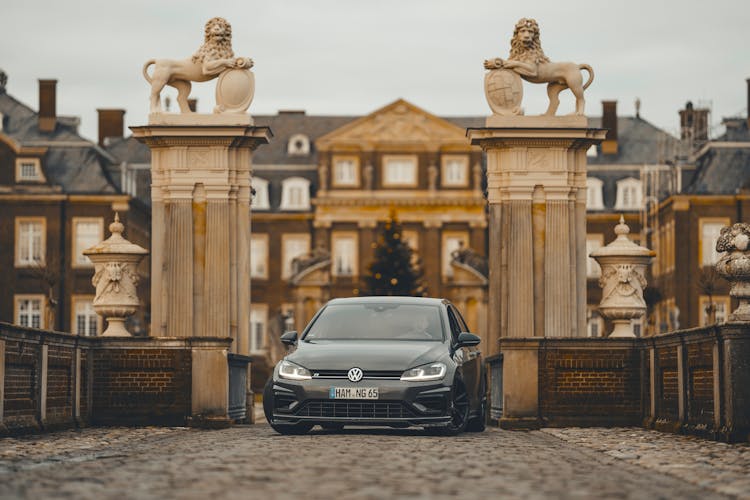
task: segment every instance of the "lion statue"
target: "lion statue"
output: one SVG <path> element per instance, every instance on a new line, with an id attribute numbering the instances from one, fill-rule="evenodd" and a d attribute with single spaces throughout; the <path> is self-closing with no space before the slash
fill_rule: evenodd
<path id="1" fill-rule="evenodd" d="M 484 61 L 484 69 L 508 69 L 514 71 L 525 80 L 531 83 L 548 83 L 547 91 L 549 99 L 549 105 L 544 115 L 551 116 L 555 115 L 559 105 L 559 93 L 569 88 L 576 98 L 575 115 L 584 115 L 585 102 L 584 97 L 584 90 L 588 88 L 594 78 L 593 68 L 586 64 L 579 64 L 568 62 L 553 62 L 545 55 L 541 45 L 539 24 L 533 19 L 522 18 L 516 23 L 511 41 L 511 49 L 509 58 L 505 61 L 499 58 Z M 584 85 L 581 70 L 586 70 L 589 74 L 589 79 Z"/>
<path id="2" fill-rule="evenodd" d="M 215 78 L 226 69 L 237 68 L 250 69 L 253 65 L 251 58 L 235 57 L 231 44 L 232 31 L 231 26 L 224 18 L 214 17 L 206 23 L 204 31 L 204 43 L 190 59 L 179 60 L 161 59 L 152 59 L 146 62 L 143 68 L 144 76 L 151 86 L 150 103 L 150 113 L 156 113 L 161 112 L 160 93 L 166 84 L 178 89 L 177 101 L 182 113 L 190 113 L 188 99 L 191 88 L 191 82 L 204 82 Z M 148 67 L 154 65 L 153 73 L 149 76 Z"/>

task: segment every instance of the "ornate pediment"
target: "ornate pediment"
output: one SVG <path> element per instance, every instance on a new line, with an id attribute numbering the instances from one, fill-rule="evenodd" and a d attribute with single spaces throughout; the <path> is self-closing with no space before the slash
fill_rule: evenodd
<path id="1" fill-rule="evenodd" d="M 435 144 L 451 143 L 468 145 L 464 129 L 429 113 L 399 98 L 399 100 L 364 117 L 354 121 L 319 138 L 316 142 L 319 149 L 325 150 L 341 145 L 361 145 L 430 143 Z"/>

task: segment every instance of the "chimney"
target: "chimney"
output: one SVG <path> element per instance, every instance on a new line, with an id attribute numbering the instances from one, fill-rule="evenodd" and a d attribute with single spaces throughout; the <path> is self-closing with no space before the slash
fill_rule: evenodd
<path id="1" fill-rule="evenodd" d="M 57 120 L 56 113 L 56 88 L 57 80 L 51 79 L 39 79 L 39 102 L 38 127 L 41 132 L 54 132 Z"/>
<path id="2" fill-rule="evenodd" d="M 685 106 L 685 109 L 679 111 L 680 120 L 681 140 L 689 140 L 700 143 L 708 141 L 709 123 L 709 108 L 695 108 L 692 102 L 688 101 Z"/>
<path id="3" fill-rule="evenodd" d="M 105 146 L 105 139 L 111 137 L 115 137 L 119 138 L 123 137 L 124 121 L 125 110 L 121 109 L 97 109 L 98 115 L 98 144 L 101 146 Z"/>
<path id="4" fill-rule="evenodd" d="M 195 112 L 197 112 L 197 103 L 198 99 L 196 98 L 191 98 L 189 99 L 188 100 L 188 104 L 190 111 Z"/>
<path id="5" fill-rule="evenodd" d="M 617 115 L 617 101 L 602 101 L 603 108 L 602 121 L 602 128 L 608 129 L 604 140 L 601 145 L 601 152 L 605 155 L 616 155 L 618 152 L 618 138 Z"/>

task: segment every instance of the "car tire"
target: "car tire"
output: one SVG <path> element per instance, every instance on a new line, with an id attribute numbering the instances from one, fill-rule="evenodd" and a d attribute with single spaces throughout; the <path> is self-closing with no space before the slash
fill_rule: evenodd
<path id="1" fill-rule="evenodd" d="M 440 430 L 440 433 L 444 435 L 453 436 L 460 434 L 466 430 L 469 420 L 469 398 L 464 384 L 459 380 L 455 380 L 453 386 L 451 393 L 452 394 L 451 403 L 449 410 L 452 418 L 448 425 Z"/>
<path id="2" fill-rule="evenodd" d="M 305 423 L 293 424 L 276 424 L 273 420 L 273 403 L 274 399 L 273 392 L 273 375 L 267 382 L 264 388 L 263 395 L 263 407 L 266 420 L 273 429 L 280 434 L 287 435 L 296 435 L 305 434 L 311 430 L 314 424 Z"/>
<path id="3" fill-rule="evenodd" d="M 486 399 L 483 398 L 480 405 L 479 414 L 468 422 L 466 429 L 469 432 L 481 432 L 485 431 L 486 427 Z"/>

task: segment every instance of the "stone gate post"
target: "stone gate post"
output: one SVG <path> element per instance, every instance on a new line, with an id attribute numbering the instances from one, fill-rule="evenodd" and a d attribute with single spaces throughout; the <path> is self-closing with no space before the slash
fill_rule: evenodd
<path id="1" fill-rule="evenodd" d="M 586 336 L 586 150 L 604 139 L 606 130 L 589 128 L 585 116 L 493 116 L 487 119 L 487 127 L 468 129 L 467 134 L 473 144 L 479 144 L 487 155 L 488 200 L 490 207 L 490 266 L 489 329 L 492 339 L 507 337 L 569 337 Z"/>
<path id="2" fill-rule="evenodd" d="M 251 159 L 253 150 L 260 145 L 267 143 L 271 135 L 269 128 L 252 126 L 252 118 L 246 114 L 177 114 L 153 113 L 148 126 L 131 127 L 135 137 L 149 146 L 152 153 L 152 186 L 151 335 L 162 337 L 206 337 L 233 338 L 232 351 L 245 356 L 249 351 Z"/>

